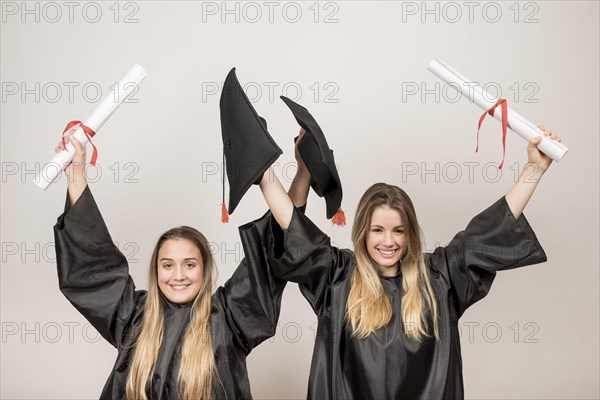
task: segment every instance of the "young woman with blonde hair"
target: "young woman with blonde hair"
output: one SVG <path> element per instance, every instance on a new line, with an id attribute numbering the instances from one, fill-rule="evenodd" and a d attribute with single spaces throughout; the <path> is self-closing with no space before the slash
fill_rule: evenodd
<path id="1" fill-rule="evenodd" d="M 368 188 L 359 202 L 352 229 L 354 252 L 331 246 L 329 238 L 293 206 L 299 202 L 290 199 L 270 170 L 259 185 L 274 217 L 268 239 L 270 263 L 276 276 L 297 283 L 319 319 L 308 386 L 308 399 L 458 399 L 464 397 L 458 320 L 467 308 L 488 293 L 497 271 L 529 265 L 546 261 L 546 255 L 522 212 L 552 160 L 535 148 L 541 138 L 535 138 L 528 144 L 528 162 L 519 179 L 505 195 L 476 217 L 444 247 L 438 247 L 431 253 L 423 253 L 420 230 L 413 204 L 407 194 L 396 186 L 378 183 Z M 299 167 L 297 190 L 306 196 L 311 180 L 309 173 L 296 151 Z M 556 135 L 540 127 L 550 139 L 561 140 Z"/>
<path id="2" fill-rule="evenodd" d="M 269 220 L 265 217 L 239 228 L 245 257 L 230 279 L 215 291 L 216 267 L 206 238 L 194 228 L 184 226 L 171 229 L 160 236 L 153 252 L 149 268 L 148 290 L 137 290 L 129 273 L 127 260 L 114 244 L 86 181 L 84 169 L 85 150 L 76 138 L 67 136 L 66 141 L 71 140 L 76 149 L 75 157 L 66 170 L 68 181 L 68 195 L 66 207 L 54 228 L 60 289 L 68 299 L 118 351 L 117 359 L 100 397 L 104 399 L 248 399 L 252 397 L 246 367 L 246 357 L 253 348 L 275 333 L 285 281 L 272 276 L 262 244 Z M 63 143 L 58 143 L 57 152 L 65 148 Z"/>

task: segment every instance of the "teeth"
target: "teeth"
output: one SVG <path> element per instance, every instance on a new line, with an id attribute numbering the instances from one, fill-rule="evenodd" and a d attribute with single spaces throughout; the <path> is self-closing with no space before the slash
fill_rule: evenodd
<path id="1" fill-rule="evenodd" d="M 397 251 L 395 250 L 386 250 L 378 249 L 380 253 L 384 254 L 385 255 L 392 255 Z"/>
<path id="2" fill-rule="evenodd" d="M 189 286 L 187 285 L 171 285 L 171 287 L 175 290 L 183 290 L 187 288 Z"/>

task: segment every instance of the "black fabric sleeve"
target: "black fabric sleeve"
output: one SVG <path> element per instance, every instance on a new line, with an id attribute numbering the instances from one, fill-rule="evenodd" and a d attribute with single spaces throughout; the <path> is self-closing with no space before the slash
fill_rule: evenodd
<path id="1" fill-rule="evenodd" d="M 231 277 L 217 293 L 226 311 L 227 319 L 233 333 L 248 354 L 254 347 L 275 334 L 280 312 L 282 294 L 287 282 L 274 276 L 269 265 L 266 251 L 265 240 L 270 218 L 270 213 L 266 213 L 262 218 L 239 227 L 239 231 L 245 256 Z"/>
<path id="2" fill-rule="evenodd" d="M 351 252 L 331 246 L 329 237 L 324 233 L 307 217 L 299 209 L 295 208 L 288 229 L 284 232 L 273 217 L 271 220 L 271 227 L 268 244 L 269 250 L 269 259 L 275 275 L 285 280 L 298 283 L 301 291 L 317 315 L 321 315 L 326 312 L 331 302 L 328 289 L 334 284 L 344 279 L 348 273 L 353 257 Z"/>
<path id="3" fill-rule="evenodd" d="M 115 347 L 119 347 L 128 324 L 140 299 L 145 297 L 145 291 L 136 292 L 134 283 L 129 274 L 127 260 L 113 242 L 88 186 L 74 205 L 70 206 L 68 200 L 64 212 L 58 219 L 54 228 L 59 286 L 61 291 L 74 306 L 98 331 L 103 337 Z"/>
<path id="4" fill-rule="evenodd" d="M 459 232 L 446 247 L 436 249 L 432 256 L 432 268 L 438 270 L 448 280 L 454 294 L 458 316 L 462 315 L 469 306 L 486 296 L 489 291 L 497 271 L 515 268 L 543 262 L 547 260 L 545 253 L 523 213 L 518 220 L 513 215 L 504 196 L 491 206 L 472 219 L 464 231 Z"/>

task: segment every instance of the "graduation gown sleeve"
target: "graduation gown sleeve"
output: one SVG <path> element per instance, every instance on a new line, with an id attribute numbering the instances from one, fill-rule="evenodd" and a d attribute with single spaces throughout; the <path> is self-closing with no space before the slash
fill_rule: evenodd
<path id="1" fill-rule="evenodd" d="M 530 225 L 523 214 L 517 219 L 513 216 L 504 196 L 488 208 L 473 218 L 464 230 L 458 233 L 446 247 L 437 248 L 431 256 L 430 266 L 434 273 L 440 273 L 448 283 L 454 296 L 454 303 L 459 318 L 469 306 L 486 296 L 489 291 L 497 271 L 515 268 L 547 261 L 546 255 Z"/>
<path id="2" fill-rule="evenodd" d="M 139 300 L 145 296 L 145 292 L 136 292 L 133 281 L 129 274 L 127 260 L 113 242 L 94 199 L 88 186 L 73 206 L 66 205 L 64 213 L 59 217 L 54 229 L 59 285 L 61 291 L 74 306 L 98 331 L 106 340 L 116 347 L 120 347 L 125 331 L 134 312 L 137 304 L 143 304 Z"/>
<path id="3" fill-rule="evenodd" d="M 282 294 L 287 282 L 274 276 L 268 262 L 265 243 L 270 219 L 270 213 L 266 213 L 262 218 L 239 227 L 239 231 L 245 257 L 230 278 L 218 292 L 218 296 L 224 307 L 227 319 L 235 338 L 247 354 L 256 346 L 266 339 L 272 337 L 275 333 L 280 311 Z"/>
<path id="4" fill-rule="evenodd" d="M 288 229 L 284 232 L 273 217 L 271 220 L 271 231 L 269 239 L 269 257 L 275 275 L 285 280 L 298 283 L 302 293 L 318 316 L 322 315 L 328 311 L 331 304 L 331 286 L 342 282 L 349 273 L 349 267 L 353 262 L 353 255 L 351 251 L 338 249 L 330 244 L 330 238 L 324 233 L 308 218 L 299 209 L 295 208 Z"/>

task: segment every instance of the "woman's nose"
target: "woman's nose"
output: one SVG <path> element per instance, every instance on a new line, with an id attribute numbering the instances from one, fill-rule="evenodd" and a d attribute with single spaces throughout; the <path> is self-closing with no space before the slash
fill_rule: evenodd
<path id="1" fill-rule="evenodd" d="M 174 270 L 174 272 L 173 279 L 177 280 L 181 280 L 185 279 L 185 272 L 183 266 L 176 266 Z"/>
<path id="2" fill-rule="evenodd" d="M 383 239 L 384 245 L 390 246 L 393 245 L 393 236 L 391 232 L 386 232 L 384 233 L 384 237 Z"/>

